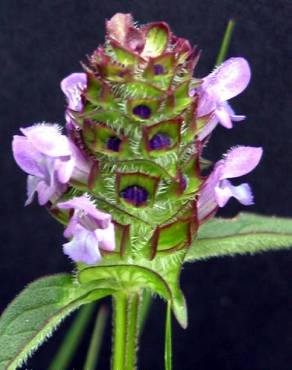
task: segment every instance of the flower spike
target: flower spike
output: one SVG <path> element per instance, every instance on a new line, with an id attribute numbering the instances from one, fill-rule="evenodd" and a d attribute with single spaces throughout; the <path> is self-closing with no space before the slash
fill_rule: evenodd
<path id="1" fill-rule="evenodd" d="M 65 114 L 67 135 L 63 134 L 58 126 L 46 124 L 21 129 L 23 136 L 15 136 L 13 144 L 14 155 L 17 163 L 28 175 L 27 187 L 29 204 L 37 192 L 40 205 L 47 204 L 53 215 L 67 224 L 64 234 L 69 240 L 64 246 L 64 251 L 75 261 L 94 264 L 100 261 L 103 251 L 114 252 L 109 258 L 145 256 L 153 258 L 182 249 L 188 248 L 197 232 L 200 222 L 226 204 L 232 195 L 245 205 L 252 204 L 253 198 L 249 185 L 233 186 L 228 180 L 248 173 L 257 165 L 262 153 L 262 148 L 240 147 L 233 149 L 215 165 L 213 172 L 205 180 L 201 174 L 202 152 L 206 139 L 218 123 L 228 128 L 245 117 L 235 114 L 227 101 L 246 89 L 250 79 L 250 67 L 244 58 L 230 58 L 203 79 L 192 77 L 200 55 L 199 49 L 191 45 L 188 40 L 174 35 L 167 24 L 162 21 L 139 26 L 130 14 L 118 13 L 106 22 L 106 40 L 88 58 L 88 65 L 82 64 L 83 72 L 73 73 L 62 80 L 60 85 L 67 101 Z M 157 238 L 157 247 L 153 248 L 153 243 Z"/>

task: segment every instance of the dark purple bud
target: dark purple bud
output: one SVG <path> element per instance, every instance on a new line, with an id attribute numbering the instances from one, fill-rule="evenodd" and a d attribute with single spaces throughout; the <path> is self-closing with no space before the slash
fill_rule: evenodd
<path id="1" fill-rule="evenodd" d="M 170 147 L 172 143 L 171 140 L 171 139 L 167 134 L 161 133 L 157 133 L 151 138 L 149 142 L 149 146 L 151 150 L 155 150 L 166 149 Z"/>
<path id="2" fill-rule="evenodd" d="M 138 116 L 143 119 L 148 119 L 151 115 L 151 110 L 148 106 L 141 104 L 142 105 L 137 105 L 137 106 L 133 108 L 133 114 Z"/>
<path id="3" fill-rule="evenodd" d="M 109 137 L 107 141 L 107 149 L 111 150 L 112 151 L 119 152 L 120 149 L 121 139 L 116 136 L 111 136 L 113 137 Z"/>
<path id="4" fill-rule="evenodd" d="M 148 198 L 148 194 L 147 190 L 140 186 L 136 185 L 133 185 L 128 187 L 120 192 L 120 196 L 125 200 L 137 207 L 141 206 L 145 204 Z"/>
<path id="5" fill-rule="evenodd" d="M 163 65 L 159 64 L 155 64 L 154 66 L 153 64 L 153 70 L 155 75 L 160 75 L 165 73 L 165 70 Z"/>

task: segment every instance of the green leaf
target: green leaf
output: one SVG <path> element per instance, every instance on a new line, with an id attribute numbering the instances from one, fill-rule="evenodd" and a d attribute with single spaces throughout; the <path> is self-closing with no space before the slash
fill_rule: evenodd
<path id="1" fill-rule="evenodd" d="M 73 281 L 71 275 L 67 274 L 58 274 L 40 279 L 28 285 L 5 310 L 0 319 L 0 370 L 13 370 L 22 365 L 32 353 L 47 339 L 66 316 L 83 304 L 110 294 L 111 290 L 107 289 L 102 289 L 95 284 L 94 288 L 90 285 L 82 286 Z"/>
<path id="2" fill-rule="evenodd" d="M 198 239 L 194 241 L 192 245 L 189 249 L 185 259 L 187 261 L 193 261 L 222 256 L 240 254 L 252 254 L 265 251 L 292 247 L 292 219 L 263 216 L 259 216 L 255 214 L 241 213 L 237 217 L 230 219 L 214 218 L 199 228 Z"/>

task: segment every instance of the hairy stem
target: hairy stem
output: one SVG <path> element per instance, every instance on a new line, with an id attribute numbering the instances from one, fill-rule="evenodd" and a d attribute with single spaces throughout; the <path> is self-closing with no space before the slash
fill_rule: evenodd
<path id="1" fill-rule="evenodd" d="M 141 298 L 139 294 L 140 293 L 136 293 L 131 295 L 128 299 L 127 323 L 127 335 L 126 358 L 126 363 L 125 370 L 131 370 L 136 369 L 136 364 L 137 360 L 136 355 L 138 344 L 139 326 L 139 322 L 138 318 L 139 314 L 139 307 Z"/>
<path id="2" fill-rule="evenodd" d="M 112 370 L 132 370 L 136 369 L 136 365 L 137 359 L 136 354 L 138 346 L 138 329 L 139 321 L 138 321 L 140 301 L 140 292 L 130 293 L 131 294 L 121 293 L 116 294 L 113 298 L 113 329 L 112 362 Z"/>
<path id="3" fill-rule="evenodd" d="M 165 370 L 172 370 L 172 331 L 171 312 L 171 302 L 167 302 L 166 322 L 165 329 L 165 352 L 164 356 L 165 360 Z"/>

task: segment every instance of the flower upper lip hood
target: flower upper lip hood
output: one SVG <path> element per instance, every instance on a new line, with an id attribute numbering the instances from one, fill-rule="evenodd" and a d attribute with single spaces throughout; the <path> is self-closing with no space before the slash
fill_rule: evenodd
<path id="1" fill-rule="evenodd" d="M 214 129 L 218 122 L 226 128 L 232 128 L 232 121 L 241 121 L 246 117 L 242 115 L 236 115 L 230 106 L 227 101 L 241 93 L 247 86 L 250 80 L 251 74 L 250 68 L 248 62 L 243 58 L 239 57 L 237 58 L 231 58 L 227 60 L 218 67 L 210 74 L 204 78 L 202 83 L 197 90 L 199 100 L 198 105 L 197 116 L 200 117 L 205 116 L 213 112 L 210 120 L 199 134 L 199 139 L 203 139 Z"/>

